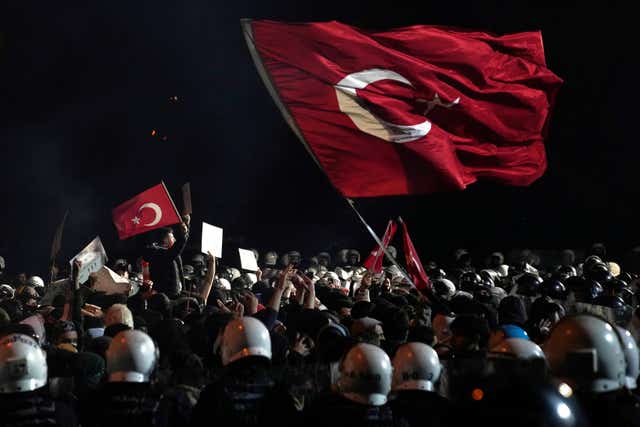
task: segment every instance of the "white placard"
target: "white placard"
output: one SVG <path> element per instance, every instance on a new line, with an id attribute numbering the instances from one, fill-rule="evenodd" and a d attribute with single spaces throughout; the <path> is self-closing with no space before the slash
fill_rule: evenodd
<path id="1" fill-rule="evenodd" d="M 258 270 L 257 260 L 256 260 L 254 251 L 238 248 L 240 258 L 241 268 L 245 270 L 254 272 Z"/>
<path id="2" fill-rule="evenodd" d="M 77 283 L 80 284 L 85 283 L 88 279 L 90 274 L 98 271 L 107 263 L 107 255 L 99 237 L 97 237 L 73 258 L 70 261 L 72 269 L 78 268 Z"/>
<path id="3" fill-rule="evenodd" d="M 128 279 L 124 278 L 105 266 L 101 268 L 98 272 L 92 273 L 92 277 L 94 278 L 92 289 L 98 292 L 104 292 L 108 295 L 117 294 L 122 294 L 129 295 L 131 289 L 131 285 Z"/>
<path id="4" fill-rule="evenodd" d="M 203 254 L 207 254 L 210 252 L 217 258 L 222 258 L 222 249 L 223 233 L 223 229 L 209 224 L 203 221 L 202 232 L 201 250 Z"/>

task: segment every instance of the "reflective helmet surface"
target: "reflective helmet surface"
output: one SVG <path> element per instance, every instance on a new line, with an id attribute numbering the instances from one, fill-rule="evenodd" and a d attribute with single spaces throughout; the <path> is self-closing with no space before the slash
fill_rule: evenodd
<path id="1" fill-rule="evenodd" d="M 384 405 L 387 401 L 387 396 L 391 388 L 392 374 L 392 367 L 390 359 L 384 351 L 378 347 L 370 344 L 361 343 L 351 348 L 340 365 L 340 377 L 337 383 L 337 387 L 340 393 L 348 399 L 361 404 L 376 406 Z"/>
<path id="2" fill-rule="evenodd" d="M 544 351 L 547 358 L 552 375 L 562 381 L 566 382 L 572 387 L 584 392 L 599 393 L 617 390 L 625 386 L 626 363 L 621 341 L 617 332 L 611 324 L 596 316 L 582 314 L 563 318 L 556 324 L 544 346 Z"/>
<path id="3" fill-rule="evenodd" d="M 48 369 L 45 353 L 34 339 L 24 334 L 11 334 L 4 337 L 0 341 L 0 394 L 7 394 L 33 391 L 46 385 Z"/>
<path id="4" fill-rule="evenodd" d="M 557 279 L 551 278 L 542 282 L 540 286 L 540 292 L 543 296 L 547 296 L 553 299 L 562 299 L 566 297 L 566 288 L 562 282 Z"/>
<path id="5" fill-rule="evenodd" d="M 539 275 L 531 273 L 526 272 L 520 276 L 516 279 L 517 289 L 517 293 L 521 295 L 530 296 L 537 296 L 540 292 L 540 287 L 543 281 Z"/>
<path id="6" fill-rule="evenodd" d="M 44 280 L 38 276 L 32 276 L 27 280 L 26 285 L 31 286 L 35 288 L 41 288 L 45 286 Z"/>
<path id="7" fill-rule="evenodd" d="M 393 360 L 393 373 L 392 390 L 412 390 L 435 391 L 435 384 L 439 379 L 442 369 L 438 355 L 433 348 L 423 343 L 411 342 L 405 344 L 398 348 Z"/>
<path id="8" fill-rule="evenodd" d="M 508 338 L 501 341 L 498 345 L 491 349 L 491 353 L 501 355 L 508 356 L 523 360 L 536 359 L 544 359 L 545 357 L 543 350 L 535 343 L 529 339 L 515 338 Z"/>
<path id="9" fill-rule="evenodd" d="M 271 360 L 271 342 L 269 332 L 263 323 L 259 320 L 252 317 L 245 317 L 230 321 L 225 328 L 222 339 L 222 361 L 224 366 L 243 358 L 251 356 L 259 356 Z"/>
<path id="10" fill-rule="evenodd" d="M 626 387 L 631 390 L 637 388 L 637 379 L 640 374 L 640 355 L 637 343 L 630 331 L 618 326 L 617 329 L 621 339 L 626 362 Z"/>
<path id="11" fill-rule="evenodd" d="M 138 330 L 127 330 L 119 333 L 113 338 L 106 352 L 106 365 L 109 382 L 120 382 L 143 383 L 149 382 L 151 375 L 155 369 L 158 357 L 158 350 L 153 341 L 146 333 Z"/>

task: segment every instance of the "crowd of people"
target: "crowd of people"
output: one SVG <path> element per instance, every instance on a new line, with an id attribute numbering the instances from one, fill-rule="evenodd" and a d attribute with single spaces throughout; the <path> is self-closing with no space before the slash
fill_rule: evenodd
<path id="1" fill-rule="evenodd" d="M 554 265 L 540 265 L 530 252 L 511 264 L 498 251 L 478 264 L 467 250 L 456 252 L 455 263 L 445 269 L 432 262 L 425 265 L 430 285 L 417 290 L 397 263 L 386 260 L 381 271 L 367 270 L 357 249 L 304 257 L 298 252 L 257 254 L 261 268 L 255 273 L 218 265 L 212 254 L 197 254 L 187 261 L 183 254 L 189 235 L 189 217 L 182 224 L 150 233 L 150 243 L 136 260 L 116 259 L 108 267 L 134 284 L 127 293 L 106 293 L 94 289 L 95 275 L 80 286 L 46 283 L 38 276 L 10 273 L 10 257 L 0 259 L 0 425 L 112 426 L 399 426 L 640 426 L 640 401 L 635 384 L 640 370 L 637 287 L 639 271 L 608 259 L 604 245 L 595 245 L 580 260 L 568 249 Z M 64 286 L 53 298 L 45 298 L 55 286 Z M 387 252 L 395 258 L 398 252 L 390 245 Z"/>

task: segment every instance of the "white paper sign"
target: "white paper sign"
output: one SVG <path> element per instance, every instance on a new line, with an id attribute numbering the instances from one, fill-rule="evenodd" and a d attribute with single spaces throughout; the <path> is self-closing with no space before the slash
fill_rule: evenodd
<path id="1" fill-rule="evenodd" d="M 91 274 L 94 280 L 92 289 L 99 292 L 104 292 L 108 295 L 115 294 L 124 294 L 129 295 L 131 288 L 129 280 L 119 275 L 107 267 L 103 267 L 97 272 Z"/>
<path id="2" fill-rule="evenodd" d="M 74 257 L 70 261 L 72 269 L 78 268 L 77 284 L 84 284 L 88 279 L 90 274 L 98 271 L 107 263 L 107 255 L 99 237 L 97 237 Z"/>
<path id="3" fill-rule="evenodd" d="M 222 249 L 223 233 L 223 229 L 209 224 L 203 221 L 202 234 L 201 249 L 202 253 L 207 254 L 210 252 L 217 258 L 222 258 Z"/>
<path id="4" fill-rule="evenodd" d="M 258 270 L 257 260 L 256 260 L 254 251 L 243 249 L 238 249 L 240 258 L 241 268 L 245 270 L 254 272 Z"/>

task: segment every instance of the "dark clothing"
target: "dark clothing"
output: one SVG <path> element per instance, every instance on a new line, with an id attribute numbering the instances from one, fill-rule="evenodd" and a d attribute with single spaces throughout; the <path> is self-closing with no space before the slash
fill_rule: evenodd
<path id="1" fill-rule="evenodd" d="M 638 397 L 624 390 L 623 391 L 595 394 L 584 395 L 578 394 L 577 397 L 589 420 L 591 427 L 598 427 L 621 426 L 636 427 L 640 426 L 640 401 Z"/>
<path id="2" fill-rule="evenodd" d="M 447 399 L 434 392 L 430 392 L 417 390 L 407 390 L 398 392 L 389 402 L 389 405 L 392 409 L 393 415 L 399 425 L 411 427 L 424 425 L 428 422 L 429 427 L 438 427 L 445 426 L 449 418 L 451 405 Z"/>
<path id="3" fill-rule="evenodd" d="M 78 426 L 77 416 L 71 407 L 62 402 L 52 399 L 45 388 L 30 392 L 7 394 L 0 394 L 0 426 L 4 427 L 23 426 L 52 426 L 73 427 Z"/>
<path id="4" fill-rule="evenodd" d="M 117 427 L 126 426 L 147 427 L 164 425 L 160 423 L 158 407 L 161 396 L 153 391 L 149 383 L 134 383 L 117 382 L 113 383 L 106 383 L 94 394 L 86 396 L 86 400 L 82 402 L 80 406 L 82 413 L 81 419 L 83 427 L 87 426 L 98 427 Z"/>
<path id="5" fill-rule="evenodd" d="M 275 423 L 281 427 L 292 425 L 296 425 L 297 415 L 293 401 L 286 391 L 277 386 L 272 377 L 269 366 L 260 359 L 249 357 L 237 361 L 228 366 L 227 370 L 220 379 L 204 389 L 194 410 L 192 420 L 192 426 L 208 426 L 212 425 L 241 427 L 246 426 L 257 426 L 261 427 Z"/>
<path id="6" fill-rule="evenodd" d="M 201 389 L 185 385 L 177 385 L 166 391 L 160 403 L 160 417 L 165 425 L 170 426 L 188 426 L 191 422 L 193 410 L 200 396 Z"/>
<path id="7" fill-rule="evenodd" d="M 185 247 L 188 240 L 189 233 L 184 233 L 181 227 L 177 227 L 177 231 L 175 234 L 176 240 L 173 246 L 169 249 L 154 245 L 145 248 L 143 257 L 149 264 L 149 270 L 155 291 L 163 293 L 173 299 L 178 297 L 182 290 L 183 277 L 182 272 L 182 261 L 180 256 Z"/>
<path id="8" fill-rule="evenodd" d="M 387 405 L 379 406 L 370 406 L 353 402 L 337 394 L 332 393 L 323 396 L 319 396 L 309 407 L 305 409 L 303 426 L 308 427 L 352 427 L 356 426 L 361 427 L 390 427 L 398 425 L 395 420 L 391 407 Z"/>

